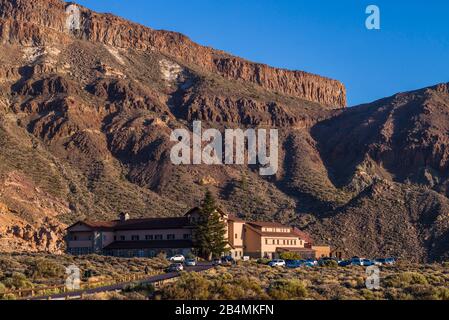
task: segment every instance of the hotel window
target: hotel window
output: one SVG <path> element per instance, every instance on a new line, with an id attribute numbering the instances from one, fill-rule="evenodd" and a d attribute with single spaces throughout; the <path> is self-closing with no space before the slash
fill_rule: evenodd
<path id="1" fill-rule="evenodd" d="M 235 239 L 239 238 L 238 237 L 238 234 L 236 232 L 235 234 Z"/>
<path id="2" fill-rule="evenodd" d="M 120 235 L 120 241 L 125 241 L 126 239 L 126 237 L 122 235 L 121 237 Z"/>
<path id="3" fill-rule="evenodd" d="M 154 239 L 153 235 L 146 235 L 145 238 L 145 240 L 150 241 Z"/>
<path id="4" fill-rule="evenodd" d="M 268 245 L 268 241 L 270 240 L 266 239 L 265 240 L 265 244 Z"/>
<path id="5" fill-rule="evenodd" d="M 183 237 L 184 241 L 185 240 L 191 239 L 191 235 L 189 234 L 184 234 Z"/>
<path id="6" fill-rule="evenodd" d="M 134 235 L 131 237 L 132 241 L 139 241 L 140 239 L 139 235 Z"/>
<path id="7" fill-rule="evenodd" d="M 155 240 L 163 240 L 163 235 L 155 235 Z"/>
<path id="8" fill-rule="evenodd" d="M 168 234 L 167 236 L 167 240 L 175 240 L 175 235 L 173 234 Z"/>

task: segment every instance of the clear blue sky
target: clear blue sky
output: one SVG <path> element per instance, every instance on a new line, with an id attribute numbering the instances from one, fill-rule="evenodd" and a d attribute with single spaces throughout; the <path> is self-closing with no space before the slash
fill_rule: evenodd
<path id="1" fill-rule="evenodd" d="M 350 106 L 375 100 L 398 92 L 412 90 L 442 82 L 449 82 L 449 1 L 445 0 L 374 0 L 370 1 L 360 0 L 218 0 L 79 0 L 78 3 L 100 12 L 110 12 L 154 28 L 181 32 L 198 43 L 220 49 L 253 61 L 266 63 L 273 66 L 307 71 L 340 80 L 347 86 L 348 102 Z M 379 5 L 381 12 L 381 31 L 370 31 L 365 28 L 365 9 L 370 4 Z"/>

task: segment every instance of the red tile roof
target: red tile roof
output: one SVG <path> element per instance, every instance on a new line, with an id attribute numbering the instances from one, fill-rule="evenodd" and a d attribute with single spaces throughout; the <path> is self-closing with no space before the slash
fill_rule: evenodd
<path id="1" fill-rule="evenodd" d="M 119 222 L 114 228 L 114 230 L 140 230 L 163 229 L 175 229 L 186 228 L 191 227 L 188 217 L 180 217 L 176 218 L 161 218 L 139 219 L 131 219 L 123 222 Z"/>
<path id="2" fill-rule="evenodd" d="M 244 225 L 261 236 L 268 237 L 276 237 L 295 238 L 299 238 L 298 235 L 297 235 L 292 232 L 264 232 L 257 228 L 251 225 L 251 223 L 248 223 Z"/>
<path id="3" fill-rule="evenodd" d="M 241 223 L 245 223 L 245 221 L 244 220 L 237 217 L 233 215 L 228 215 L 228 220 Z"/>
<path id="4" fill-rule="evenodd" d="M 113 220 L 115 221 L 87 221 L 81 222 L 88 226 L 94 228 L 112 228 L 116 226 L 119 222 L 118 220 Z"/>
<path id="5" fill-rule="evenodd" d="M 69 229 L 75 226 L 80 223 L 85 225 L 95 230 L 101 231 L 130 230 L 141 230 L 164 229 L 171 229 L 190 228 L 191 226 L 187 217 L 178 217 L 176 218 L 158 218 L 136 219 L 132 219 L 124 221 L 117 220 L 109 221 L 82 221 L 75 224 L 68 228 Z"/>
<path id="6" fill-rule="evenodd" d="M 102 231 L 112 231 L 114 227 L 118 222 L 118 220 L 116 221 L 79 221 L 68 227 L 66 230 L 69 230 L 74 227 L 80 224 L 84 225 L 91 228 L 92 229 Z"/>
<path id="7" fill-rule="evenodd" d="M 289 227 L 276 222 L 263 222 L 257 221 L 255 222 L 248 222 L 248 224 L 250 224 L 256 227 L 260 227 L 259 228 L 263 227 L 280 228 L 291 228 Z"/>
<path id="8" fill-rule="evenodd" d="M 298 229 L 299 228 L 294 227 L 293 229 L 293 233 L 295 233 L 297 235 L 306 242 L 310 244 L 313 244 L 314 241 L 313 240 L 309 234 Z"/>

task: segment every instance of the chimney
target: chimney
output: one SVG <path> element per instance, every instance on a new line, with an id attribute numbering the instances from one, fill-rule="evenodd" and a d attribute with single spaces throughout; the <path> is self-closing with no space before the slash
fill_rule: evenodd
<path id="1" fill-rule="evenodd" d="M 130 217 L 128 213 L 121 212 L 119 215 L 119 218 L 120 222 L 124 222 L 130 219 Z"/>

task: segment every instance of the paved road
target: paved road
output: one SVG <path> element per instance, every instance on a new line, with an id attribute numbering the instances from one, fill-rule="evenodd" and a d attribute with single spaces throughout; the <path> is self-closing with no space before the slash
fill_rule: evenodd
<path id="1" fill-rule="evenodd" d="M 126 287 L 134 283 L 145 284 L 149 284 L 171 279 L 178 277 L 180 274 L 176 272 L 173 272 L 150 277 L 147 279 L 122 283 L 90 289 L 65 293 L 61 294 L 57 294 L 49 296 L 39 296 L 35 297 L 25 298 L 27 300 L 65 300 L 66 298 L 73 299 L 77 299 L 81 298 L 81 295 L 95 294 L 98 293 L 116 291 L 122 290 Z M 193 267 L 187 267 L 184 271 L 191 272 L 199 272 L 207 270 L 213 267 L 211 266 L 212 265 L 201 265 Z"/>

